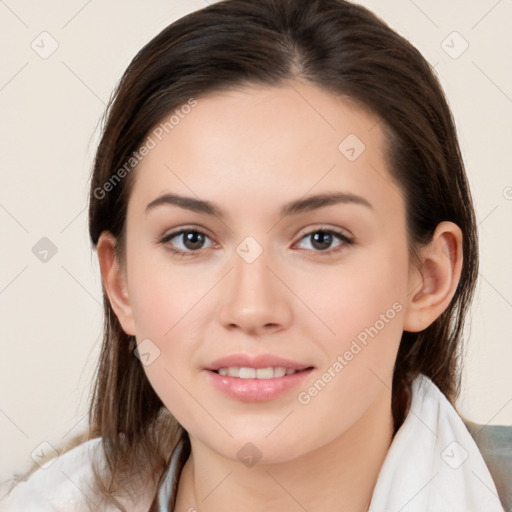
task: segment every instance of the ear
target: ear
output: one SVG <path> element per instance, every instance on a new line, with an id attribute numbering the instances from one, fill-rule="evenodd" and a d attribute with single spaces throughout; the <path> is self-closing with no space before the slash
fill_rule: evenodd
<path id="1" fill-rule="evenodd" d="M 133 318 L 132 310 L 129 299 L 125 268 L 121 266 L 115 254 L 116 239 L 109 231 L 104 231 L 100 236 L 97 245 L 97 251 L 103 286 L 112 307 L 124 331 L 130 335 L 135 335 L 135 326 Z"/>
<path id="2" fill-rule="evenodd" d="M 448 307 L 455 293 L 459 282 L 463 264 L 462 241 L 463 236 L 459 227 L 454 223 L 445 221 L 438 225 L 429 244 L 421 248 L 419 264 L 410 270 L 409 277 L 409 291 L 406 303 L 406 311 L 404 317 L 404 330 L 412 332 L 418 332 L 423 330 L 436 320 Z"/>

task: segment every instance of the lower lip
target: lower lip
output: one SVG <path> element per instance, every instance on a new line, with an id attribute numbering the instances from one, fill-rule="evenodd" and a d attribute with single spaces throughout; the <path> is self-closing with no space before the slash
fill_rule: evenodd
<path id="1" fill-rule="evenodd" d="M 313 369 L 309 368 L 290 375 L 269 379 L 255 379 L 257 378 L 245 379 L 220 375 L 214 371 L 206 370 L 214 386 L 221 391 L 238 400 L 249 402 L 255 402 L 271 400 L 291 389 L 297 386 L 310 374 Z"/>

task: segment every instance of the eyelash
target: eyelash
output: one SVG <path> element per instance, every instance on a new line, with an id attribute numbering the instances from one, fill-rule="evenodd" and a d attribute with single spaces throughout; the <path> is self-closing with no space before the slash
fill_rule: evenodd
<path id="1" fill-rule="evenodd" d="M 321 227 L 304 234 L 299 241 L 312 235 L 318 233 L 322 233 L 333 234 L 343 242 L 334 248 L 321 251 L 319 250 L 311 250 L 314 252 L 320 254 L 325 257 L 335 255 L 342 250 L 354 244 L 354 240 L 349 238 L 343 233 L 334 229 L 326 227 Z M 210 238 L 206 233 L 198 229 L 192 228 L 181 228 L 181 229 L 167 234 L 159 240 L 159 243 L 166 246 L 166 249 L 175 254 L 182 257 L 191 257 L 195 256 L 195 253 L 199 253 L 201 249 L 194 251 L 183 251 L 175 248 L 168 244 L 170 240 L 186 233 L 196 233 L 204 236 Z"/>

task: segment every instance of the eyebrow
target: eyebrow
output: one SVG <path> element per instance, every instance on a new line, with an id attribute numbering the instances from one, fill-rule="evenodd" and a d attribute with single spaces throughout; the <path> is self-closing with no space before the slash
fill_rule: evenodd
<path id="1" fill-rule="evenodd" d="M 298 199 L 285 204 L 280 211 L 280 216 L 283 217 L 302 213 L 337 204 L 352 204 L 361 205 L 373 210 L 373 206 L 365 198 L 351 193 L 335 192 L 329 192 Z M 214 216 L 224 219 L 226 214 L 216 205 L 208 201 L 169 193 L 158 197 L 149 203 L 146 207 L 146 213 L 155 208 L 162 205 L 174 205 L 198 213 Z"/>

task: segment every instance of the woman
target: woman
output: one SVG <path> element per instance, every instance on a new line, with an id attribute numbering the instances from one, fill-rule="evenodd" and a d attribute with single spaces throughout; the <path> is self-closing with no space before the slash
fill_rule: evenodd
<path id="1" fill-rule="evenodd" d="M 166 28 L 140 51 L 127 69 L 110 104 L 92 175 L 89 214 L 90 236 L 98 254 L 104 291 L 105 318 L 104 339 L 90 415 L 90 438 L 15 488 L 4 503 L 5 510 L 65 509 L 210 511 L 214 510 L 475 511 L 503 511 L 496 484 L 477 445 L 454 407 L 459 388 L 462 330 L 475 285 L 478 263 L 475 217 L 451 114 L 436 78 L 420 53 L 365 8 L 340 0 L 228 0 L 189 14 Z"/>

